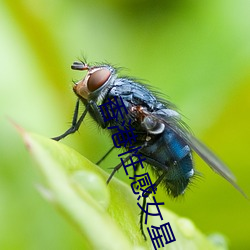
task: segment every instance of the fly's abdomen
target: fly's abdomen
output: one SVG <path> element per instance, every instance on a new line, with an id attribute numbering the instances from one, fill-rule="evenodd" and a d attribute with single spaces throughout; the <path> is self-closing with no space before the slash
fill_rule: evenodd
<path id="1" fill-rule="evenodd" d="M 164 174 L 165 176 L 163 180 L 163 183 L 166 189 L 169 194 L 175 197 L 183 193 L 188 185 L 190 180 L 194 173 L 193 166 L 193 162 L 190 147 L 182 140 L 171 130 L 165 129 L 163 133 L 155 138 L 154 137 L 154 142 L 143 150 L 143 154 L 147 157 L 147 162 L 153 165 L 153 169 L 157 176 Z M 157 161 L 154 160 L 157 159 Z"/>
<path id="2" fill-rule="evenodd" d="M 175 197 L 183 193 L 188 185 L 190 180 L 194 173 L 193 166 L 193 162 L 190 147 L 182 140 L 172 131 L 165 129 L 164 136 L 167 143 L 167 150 L 170 155 L 170 161 L 165 165 L 169 166 L 164 181 L 166 187 L 168 192 Z"/>

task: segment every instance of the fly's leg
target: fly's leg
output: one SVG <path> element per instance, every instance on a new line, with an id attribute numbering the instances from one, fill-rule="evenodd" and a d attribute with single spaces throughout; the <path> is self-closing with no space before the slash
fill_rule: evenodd
<path id="1" fill-rule="evenodd" d="M 78 120 L 79 104 L 79 98 L 76 103 L 71 127 L 64 133 L 62 135 L 52 138 L 54 140 L 58 141 L 64 138 L 70 134 L 75 133 L 79 128 L 89 109 L 89 104 L 86 108 L 80 117 L 78 121 L 77 118 Z"/>
<path id="2" fill-rule="evenodd" d="M 114 145 L 100 160 L 95 164 L 98 165 L 111 153 L 115 147 Z"/>
<path id="3" fill-rule="evenodd" d="M 75 133 L 79 128 L 86 115 L 90 108 L 91 108 L 96 118 L 98 123 L 104 128 L 106 127 L 106 125 L 102 116 L 97 105 L 94 101 L 90 101 L 87 105 L 86 108 L 80 117 L 78 121 L 77 119 L 78 119 L 79 108 L 80 100 L 78 99 L 76 103 L 71 127 L 64 133 L 61 135 L 57 137 L 51 138 L 54 140 L 58 141 L 64 138 L 70 134 Z"/>
<path id="4" fill-rule="evenodd" d="M 147 240 L 147 238 L 144 232 L 143 227 L 143 214 L 144 214 L 143 210 L 141 210 L 140 215 L 140 230 L 142 234 L 145 241 Z M 143 197 L 143 202 L 142 207 L 145 211 L 146 205 L 146 198 L 148 197 Z"/>
<path id="5" fill-rule="evenodd" d="M 133 177 L 136 181 L 136 177 L 135 176 L 138 171 L 139 165 L 139 164 L 138 162 L 135 166 L 135 168 L 133 172 Z M 142 145 L 140 150 L 142 150 L 146 145 L 147 147 L 147 142 Z M 145 154 L 144 156 L 146 157 Z"/>
<path id="6" fill-rule="evenodd" d="M 138 162 L 135 166 L 135 168 L 133 172 L 133 178 L 136 180 L 135 176 L 138 170 L 139 164 Z"/>
<path id="7" fill-rule="evenodd" d="M 109 184 L 109 183 L 113 177 L 116 172 L 122 167 L 122 162 L 120 163 L 114 168 L 107 181 L 107 184 Z M 131 155 L 129 155 L 129 156 L 125 158 L 123 162 L 125 163 L 129 160 Z"/>
<path id="8" fill-rule="evenodd" d="M 122 167 L 122 163 L 120 163 L 115 167 L 114 167 L 112 172 L 109 177 L 107 181 L 107 184 L 109 184 L 109 183 L 116 172 Z M 129 160 L 132 155 L 133 157 L 133 153 L 130 153 L 129 156 L 126 157 L 123 161 L 123 163 L 125 163 Z M 136 172 L 138 169 L 139 164 L 138 162 L 135 166 L 134 173 L 134 178 L 136 173 Z M 105 158 L 106 156 L 113 148 L 104 156 Z"/>
<path id="9" fill-rule="evenodd" d="M 144 240 L 147 240 L 146 236 L 143 229 L 143 216 L 144 214 L 143 209 L 145 212 L 146 204 L 146 199 L 147 199 L 149 195 L 145 197 L 143 195 L 143 202 L 142 206 L 143 210 L 141 210 L 140 215 L 140 229 L 142 234 L 144 238 Z M 161 182 L 165 176 L 167 172 L 164 173 L 159 177 L 158 178 L 153 185 L 155 190 L 157 187 Z M 152 190 L 152 188 L 150 188 L 146 191 L 149 192 L 153 191 Z"/>

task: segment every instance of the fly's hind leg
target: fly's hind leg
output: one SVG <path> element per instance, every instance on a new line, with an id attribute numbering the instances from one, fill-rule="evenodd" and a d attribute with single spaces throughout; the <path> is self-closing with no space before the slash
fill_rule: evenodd
<path id="1" fill-rule="evenodd" d="M 146 199 L 149 197 L 149 193 L 147 196 L 143 196 L 142 209 L 140 213 L 140 229 L 142 234 L 144 238 L 144 240 L 147 240 L 147 238 L 144 231 L 143 226 L 143 217 L 147 202 L 146 203 Z M 159 177 L 158 178 L 152 186 L 153 186 L 156 191 L 157 186 L 161 183 L 161 182 L 164 178 L 166 174 L 166 172 L 165 172 Z M 152 188 L 149 188 L 147 191 L 147 193 L 152 192 Z"/>

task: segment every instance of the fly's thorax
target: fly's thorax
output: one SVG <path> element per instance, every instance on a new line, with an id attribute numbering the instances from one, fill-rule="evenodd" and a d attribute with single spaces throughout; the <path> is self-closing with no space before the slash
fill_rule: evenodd
<path id="1" fill-rule="evenodd" d="M 78 82 L 77 82 L 73 88 L 74 91 L 77 96 L 88 101 L 90 100 L 94 100 L 97 102 L 101 102 L 106 94 L 109 88 L 115 80 L 117 76 L 114 68 L 108 65 L 102 65 L 104 66 L 89 67 L 87 69 L 87 66 L 82 70 L 88 70 L 88 72 L 84 78 Z"/>

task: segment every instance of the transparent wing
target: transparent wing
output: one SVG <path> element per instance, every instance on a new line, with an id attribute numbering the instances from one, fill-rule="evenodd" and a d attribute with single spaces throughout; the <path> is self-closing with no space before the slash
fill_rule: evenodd
<path id="1" fill-rule="evenodd" d="M 170 128 L 172 130 L 183 140 L 189 145 L 191 149 L 197 153 L 210 167 L 213 170 L 220 175 L 230 183 L 244 196 L 248 199 L 247 195 L 245 194 L 241 188 L 237 185 L 235 176 L 233 174 L 225 164 L 209 149 L 201 142 L 191 134 L 179 118 L 180 117 L 172 116 L 166 116 L 162 115 L 162 113 L 158 115 L 156 114 L 152 114 L 151 112 L 150 117 L 151 115 L 160 122 L 164 123 L 165 126 Z"/>

